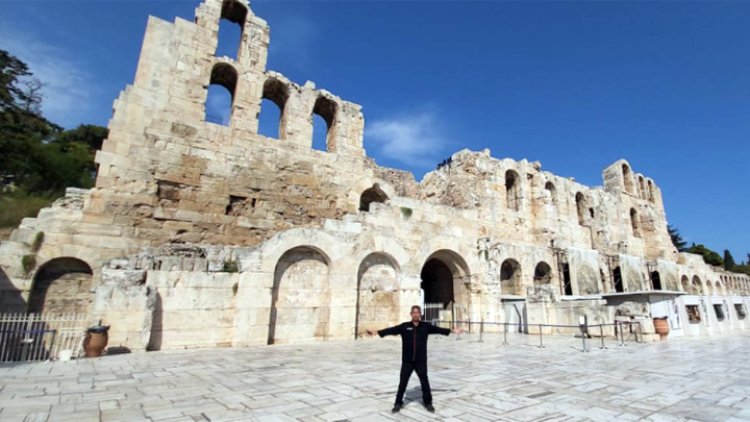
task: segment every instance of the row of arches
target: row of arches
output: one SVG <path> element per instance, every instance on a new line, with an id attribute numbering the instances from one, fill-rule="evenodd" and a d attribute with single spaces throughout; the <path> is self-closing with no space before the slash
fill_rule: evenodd
<path id="1" fill-rule="evenodd" d="M 645 179 L 643 175 L 638 175 L 637 180 L 637 188 L 634 184 L 633 175 L 628 164 L 622 164 L 621 168 L 625 192 L 629 194 L 654 203 L 656 202 L 655 198 L 654 187 L 652 181 Z"/>
<path id="2" fill-rule="evenodd" d="M 279 259 L 275 267 L 267 343 L 273 344 L 326 339 L 332 337 L 342 338 L 351 335 L 351 321 L 354 320 L 354 335 L 368 329 L 379 329 L 399 322 L 401 316 L 401 270 L 397 261 L 387 252 L 374 252 L 367 255 L 359 265 L 357 275 L 356 304 L 350 316 L 340 314 L 346 310 L 347 292 L 332 282 L 331 269 L 331 260 L 325 252 L 312 246 L 298 246 L 286 251 Z M 448 250 L 439 250 L 428 257 L 421 270 L 421 287 L 424 291 L 424 300 L 428 303 L 467 303 L 468 295 L 464 281 L 469 275 L 465 261 L 455 252 Z"/>
<path id="3" fill-rule="evenodd" d="M 238 79 L 238 72 L 232 63 L 220 62 L 214 65 L 211 72 L 204 109 L 205 121 L 228 126 L 231 121 Z M 262 92 L 260 113 L 258 115 L 258 133 L 270 138 L 282 140 L 286 139 L 287 129 L 287 103 L 290 97 L 290 90 L 288 84 L 272 76 L 265 81 Z M 338 111 L 337 103 L 324 95 L 319 94 L 311 105 L 309 118 L 312 124 L 313 130 L 312 148 L 317 150 L 326 151 L 333 151 L 335 147 L 336 119 Z"/>

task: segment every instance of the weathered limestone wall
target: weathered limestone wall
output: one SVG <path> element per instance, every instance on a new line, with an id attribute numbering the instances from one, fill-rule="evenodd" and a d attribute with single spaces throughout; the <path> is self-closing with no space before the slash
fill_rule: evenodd
<path id="1" fill-rule="evenodd" d="M 750 278 L 709 267 L 698 257 L 678 253 L 670 243 L 661 192 L 653 180 L 636 172 L 622 159 L 603 171 L 603 187 L 589 187 L 542 170 L 541 163 L 492 158 L 489 151 L 460 151 L 418 183 L 409 172 L 380 167 L 363 152 L 364 119 L 359 107 L 307 82 L 301 85 L 265 68 L 270 36 L 268 25 L 253 14 L 244 0 L 206 0 L 196 10 L 196 21 L 149 19 L 134 82 L 115 101 L 109 136 L 95 159 L 100 166 L 94 190 L 69 189 L 65 197 L 22 224 L 0 248 L 0 311 L 35 309 L 76 273 L 90 276 L 68 295 L 90 305 L 91 320 L 111 324 L 110 343 L 140 350 L 151 348 L 206 347 L 348 339 L 365 330 L 394 324 L 405 318 L 411 305 L 419 303 L 422 292 L 452 303 L 453 319 L 502 322 L 525 318 L 525 323 L 576 324 L 582 312 L 595 321 L 613 320 L 615 311 L 602 297 L 661 289 L 689 293 L 681 305 L 684 314 L 686 302 L 732 304 L 747 300 Z M 227 126 L 205 121 L 209 85 L 224 86 L 233 97 Z M 221 18 L 242 26 L 242 37 L 236 58 L 215 56 Z M 281 112 L 278 140 L 257 134 L 263 98 L 277 104 Z M 327 124 L 327 151 L 312 150 L 313 118 L 317 113 Z M 720 330 L 746 326 L 737 316 L 710 324 Z"/>

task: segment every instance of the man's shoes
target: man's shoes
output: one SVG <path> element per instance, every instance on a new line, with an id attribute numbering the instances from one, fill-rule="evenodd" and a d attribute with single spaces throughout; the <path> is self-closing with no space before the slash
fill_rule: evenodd
<path id="1" fill-rule="evenodd" d="M 402 406 L 401 404 L 394 404 L 394 407 L 392 409 L 392 413 L 397 413 L 401 410 Z"/>
<path id="2" fill-rule="evenodd" d="M 427 411 L 431 413 L 434 413 L 435 411 L 435 409 L 432 404 L 425 404 L 424 406 Z"/>

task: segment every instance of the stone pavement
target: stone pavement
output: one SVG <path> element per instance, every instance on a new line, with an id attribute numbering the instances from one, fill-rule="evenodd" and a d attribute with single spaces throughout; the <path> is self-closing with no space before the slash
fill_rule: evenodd
<path id="1" fill-rule="evenodd" d="M 0 421 L 200 421 L 237 420 L 260 421 L 368 421 L 391 420 L 420 421 L 436 420 L 457 421 L 626 421 L 630 420 L 671 421 L 684 420 L 717 421 L 750 420 L 750 334 L 698 339 L 671 339 L 667 342 L 619 347 L 612 341 L 604 351 L 594 347 L 589 353 L 581 353 L 579 340 L 568 337 L 545 338 L 546 348 L 536 348 L 537 337 L 513 335 L 509 346 L 503 346 L 501 336 L 486 336 L 482 343 L 473 335 L 430 338 L 430 373 L 437 413 L 429 414 L 421 405 L 418 378 L 413 374 L 404 411 L 394 416 L 390 412 L 398 379 L 400 345 L 397 338 L 234 349 L 188 350 L 129 354 L 66 362 L 0 365 Z"/>

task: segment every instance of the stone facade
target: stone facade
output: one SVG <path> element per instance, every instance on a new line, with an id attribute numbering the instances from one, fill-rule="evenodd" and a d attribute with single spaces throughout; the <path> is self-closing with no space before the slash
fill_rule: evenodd
<path id="1" fill-rule="evenodd" d="M 266 68 L 270 29 L 242 0 L 206 0 L 197 8 L 195 21 L 149 19 L 135 80 L 115 101 L 109 136 L 97 154 L 98 174 L 95 189 L 68 189 L 66 196 L 23 223 L 0 248 L 0 283 L 2 311 L 83 311 L 111 326 L 110 343 L 137 350 L 183 347 L 233 346 L 353 338 L 364 330 L 396 323 L 420 300 L 443 305 L 443 319 L 518 323 L 522 330 L 533 332 L 535 324 L 577 324 L 583 314 L 593 323 L 609 323 L 624 315 L 618 311 L 625 302 L 643 304 L 642 317 L 668 316 L 676 334 L 700 334 L 745 327 L 750 278 L 708 266 L 698 257 L 677 252 L 671 243 L 660 189 L 653 180 L 634 171 L 626 160 L 617 161 L 603 171 L 603 187 L 588 187 L 542 170 L 540 163 L 493 158 L 488 151 L 460 151 L 418 183 L 410 173 L 377 166 L 363 150 L 364 119 L 359 107 L 307 82 L 301 86 Z M 221 85 L 233 95 L 228 126 L 205 121 L 208 86 Z M 242 33 L 237 58 L 215 57 L 221 19 L 241 25 Z M 258 134 L 262 99 L 273 101 L 280 109 L 279 140 Z M 327 151 L 312 149 L 313 115 L 321 116 L 327 125 Z M 699 322 L 688 316 L 694 305 L 703 317 Z M 715 304 L 726 311 L 720 321 Z"/>

